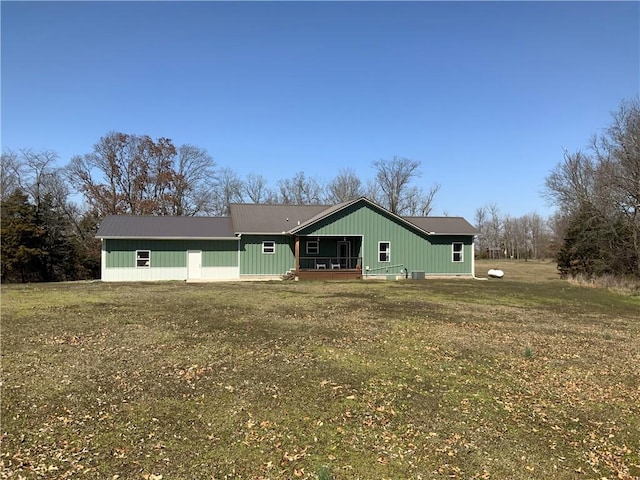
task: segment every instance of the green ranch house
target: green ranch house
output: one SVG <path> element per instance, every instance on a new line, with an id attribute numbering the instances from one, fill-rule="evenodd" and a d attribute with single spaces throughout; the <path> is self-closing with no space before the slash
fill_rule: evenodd
<path id="1" fill-rule="evenodd" d="M 432 276 L 474 276 L 474 238 L 479 232 L 462 217 L 400 217 L 364 197 L 332 206 L 312 205 L 275 205 L 231 204 L 229 217 L 115 216 L 105 217 L 96 235 L 102 242 L 102 281 L 164 281 L 169 280 L 202 281 L 294 278 L 301 279 L 422 278 Z"/>

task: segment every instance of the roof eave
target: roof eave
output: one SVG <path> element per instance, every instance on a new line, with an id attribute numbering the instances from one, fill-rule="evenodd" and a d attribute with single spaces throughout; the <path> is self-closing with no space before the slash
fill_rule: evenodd
<path id="1" fill-rule="evenodd" d="M 96 235 L 95 238 L 103 240 L 112 240 L 116 239 L 129 240 L 238 240 L 238 237 L 234 236 L 214 237 L 205 236 L 207 237 L 183 236 L 112 236 L 114 235 L 100 236 Z"/>
<path id="2" fill-rule="evenodd" d="M 288 236 L 292 235 L 291 231 L 282 231 L 276 232 L 272 231 L 262 232 L 244 231 L 246 232 L 236 232 L 237 237 L 238 236 L 245 235 L 261 235 L 265 236 L 270 235 L 277 235 L 281 236 L 284 235 L 288 235 Z"/>
<path id="3" fill-rule="evenodd" d="M 466 233 L 454 232 L 425 232 L 428 234 L 432 236 L 475 236 L 478 235 L 474 233 L 464 232 Z"/>

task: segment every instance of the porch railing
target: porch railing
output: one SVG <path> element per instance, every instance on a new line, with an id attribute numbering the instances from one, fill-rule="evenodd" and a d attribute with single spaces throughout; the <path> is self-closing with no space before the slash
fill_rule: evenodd
<path id="1" fill-rule="evenodd" d="M 408 274 L 408 270 L 404 268 L 404 264 L 396 264 L 394 265 L 390 265 L 376 268 L 367 270 L 364 274 L 367 276 L 372 276 L 388 274 Z"/>
<path id="2" fill-rule="evenodd" d="M 361 269 L 362 261 L 362 257 L 299 257 L 299 268 L 303 270 L 320 269 Z"/>

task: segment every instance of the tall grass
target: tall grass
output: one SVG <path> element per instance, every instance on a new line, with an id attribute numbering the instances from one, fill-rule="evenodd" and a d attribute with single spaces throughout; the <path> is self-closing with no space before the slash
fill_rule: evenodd
<path id="1" fill-rule="evenodd" d="M 574 277 L 570 277 L 568 281 L 574 285 L 595 288 L 605 289 L 615 293 L 630 296 L 640 296 L 640 279 L 629 276 L 621 276 L 607 275 L 596 277 L 591 277 L 584 275 L 577 275 Z"/>

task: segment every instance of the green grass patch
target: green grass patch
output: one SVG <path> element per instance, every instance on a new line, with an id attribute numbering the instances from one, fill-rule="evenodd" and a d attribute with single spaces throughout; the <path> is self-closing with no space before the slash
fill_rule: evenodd
<path id="1" fill-rule="evenodd" d="M 552 264 L 508 262 L 502 265 L 504 280 L 437 279 L 421 281 L 106 284 L 96 283 L 2 286 L 2 478 L 253 478 L 257 479 L 484 478 L 538 479 L 637 478 L 640 474 L 640 299 L 558 280 Z"/>

